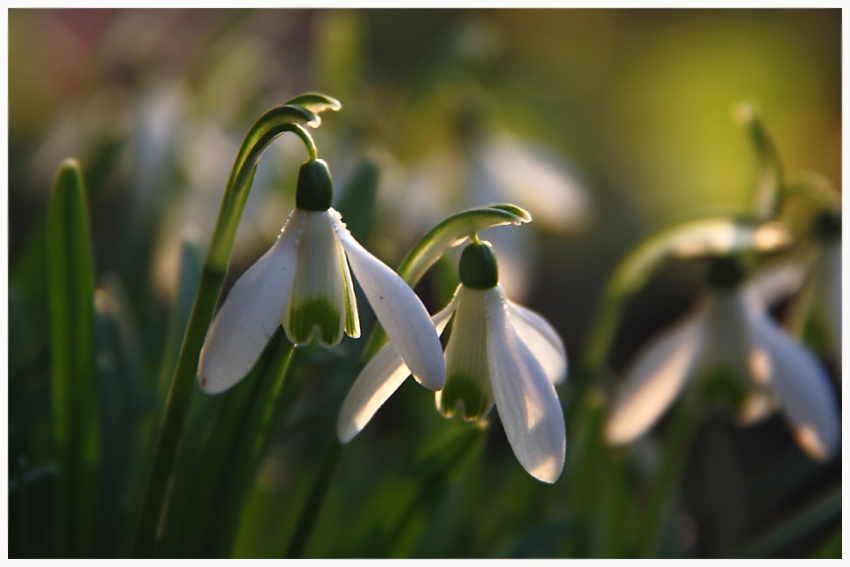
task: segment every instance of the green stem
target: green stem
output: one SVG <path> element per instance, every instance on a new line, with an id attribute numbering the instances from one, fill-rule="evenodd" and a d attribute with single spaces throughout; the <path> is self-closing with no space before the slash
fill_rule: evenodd
<path id="1" fill-rule="evenodd" d="M 308 153 L 315 152 L 315 147 L 309 135 L 295 122 L 308 123 L 318 120 L 315 114 L 304 108 L 285 105 L 268 112 L 256 122 L 247 135 L 236 158 L 224 195 L 194 304 L 167 400 L 132 549 L 133 557 L 151 557 L 160 534 L 160 526 L 167 504 L 167 489 L 172 478 L 171 472 L 195 379 L 201 349 L 223 286 L 238 226 L 253 180 L 259 158 L 267 146 L 283 132 L 293 132 L 306 141 Z"/>
<path id="2" fill-rule="evenodd" d="M 132 551 L 133 557 L 152 556 L 155 543 L 159 536 L 160 521 L 166 506 L 166 488 L 172 478 L 171 472 L 196 374 L 199 354 L 225 279 L 225 271 L 216 271 L 204 266 L 198 291 L 169 393 L 159 434 Z"/>
<path id="3" fill-rule="evenodd" d="M 317 477 L 300 515 L 296 530 L 292 537 L 285 555 L 286 559 L 294 559 L 301 558 L 314 528 L 329 488 L 331 480 L 343 453 L 344 446 L 334 438 L 331 443 Z"/>
<path id="4" fill-rule="evenodd" d="M 649 500 L 643 522 L 646 527 L 640 540 L 638 557 L 651 558 L 657 557 L 675 498 L 679 490 L 682 476 L 690 453 L 690 446 L 696 432 L 699 420 L 699 416 L 693 396 L 697 393 L 692 393 L 677 405 L 668 428 L 660 469 L 650 490 Z"/>

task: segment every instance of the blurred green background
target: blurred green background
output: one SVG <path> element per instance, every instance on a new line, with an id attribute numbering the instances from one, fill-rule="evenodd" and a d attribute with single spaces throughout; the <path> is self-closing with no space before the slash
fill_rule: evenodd
<path id="1" fill-rule="evenodd" d="M 699 213 L 745 207 L 756 171 L 753 150 L 731 110 L 741 99 L 755 102 L 774 136 L 787 170 L 811 169 L 841 182 L 841 11 L 831 10 L 9 10 L 9 198 L 10 316 L 9 445 L 10 479 L 29 478 L 26 507 L 10 490 L 10 555 L 51 555 L 51 447 L 48 325 L 44 244 L 46 202 L 60 160 L 78 157 L 87 183 L 98 286 L 119 305 L 122 346 L 98 352 L 98 368 L 115 371 L 128 387 L 111 413 L 125 413 L 114 456 L 115 486 L 106 498 L 119 500 L 102 555 L 114 554 L 132 521 L 134 491 L 162 391 L 163 359 L 174 348 L 168 327 L 179 301 L 181 252 L 185 240 L 202 252 L 207 246 L 232 162 L 246 130 L 266 110 L 306 91 L 321 91 L 342 100 L 343 111 L 325 114 L 314 139 L 336 178 L 338 202 L 360 159 L 369 158 L 380 174 L 365 246 L 394 267 L 418 238 L 444 217 L 487 199 L 472 189 L 474 158 L 489 140 L 508 135 L 557 163 L 580 210 L 572 217 L 546 218 L 546 206 L 519 192 L 490 199 L 527 207 L 538 220 L 529 226 L 500 228 L 493 238 L 517 239 L 501 267 L 512 298 L 540 312 L 559 330 L 577 369 L 601 289 L 620 257 L 653 229 Z M 416 476 L 434 459 L 431 446 L 463 424 L 442 420 L 427 392 L 408 382 L 348 447 L 305 553 L 307 557 L 433 556 L 437 557 L 556 556 L 570 553 L 564 542 L 571 529 L 570 474 L 551 487 L 536 482 L 514 461 L 497 419 L 491 418 L 480 453 L 441 476 L 427 495 L 417 494 Z M 777 526 L 840 486 L 840 458 L 819 468 L 801 453 L 777 418 L 742 431 L 721 414 L 705 421 L 694 445 L 664 555 L 712 557 L 740 555 Z M 254 483 L 233 553 L 238 556 L 274 556 L 282 554 L 330 437 L 340 401 L 355 377 L 350 360 L 363 346 L 348 339 L 334 351 L 306 348 L 300 388 Z M 293 205 L 297 167 L 306 157 L 297 139 L 284 137 L 265 153 L 239 230 L 228 285 L 269 246 Z M 639 346 L 688 307 L 697 288 L 691 273 L 674 267 L 661 275 L 628 311 L 613 352 L 612 367 L 619 371 Z M 841 525 L 834 513 L 819 524 L 817 533 L 781 542 L 769 554 L 797 556 L 815 554 Z M 445 304 L 445 290 L 430 276 L 417 289 L 432 312 Z M 649 443 L 631 456 L 651 461 L 654 447 Z M 564 406 L 572 404 L 570 383 L 558 391 Z M 602 548 L 607 556 L 630 553 L 616 545 Z M 640 524 L 639 496 L 632 520 Z"/>

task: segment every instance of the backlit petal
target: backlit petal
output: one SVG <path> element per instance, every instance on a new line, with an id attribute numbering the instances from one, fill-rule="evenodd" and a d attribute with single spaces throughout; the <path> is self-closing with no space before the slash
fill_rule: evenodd
<path id="1" fill-rule="evenodd" d="M 363 369 L 343 402 L 337 421 L 337 433 L 341 443 L 346 443 L 359 433 L 371 419 L 375 413 L 411 373 L 390 342 L 376 354 Z M 432 320 L 438 334 L 444 330 L 457 306 L 457 293 L 448 306 L 434 316 Z"/>
<path id="2" fill-rule="evenodd" d="M 558 479 L 563 469 L 566 446 L 566 433 L 563 412 L 554 386 L 528 347 L 519 336 L 511 323 L 501 289 L 497 286 L 485 292 L 487 320 L 487 348 L 493 394 L 505 432 L 515 455 L 523 468 L 536 478 L 544 482 L 553 483 Z"/>
<path id="3" fill-rule="evenodd" d="M 568 364 L 566 350 L 560 337 L 550 323 L 536 312 L 508 300 L 508 309 L 515 329 L 540 363 L 549 379 L 556 384 L 562 383 L 567 376 Z"/>
<path id="4" fill-rule="evenodd" d="M 452 417 L 457 410 L 466 421 L 476 421 L 486 416 L 492 408 L 494 401 L 490 380 L 487 345 L 487 322 L 485 308 L 485 291 L 461 286 L 457 294 L 458 304 L 450 337 L 445 351 L 446 369 L 446 381 L 442 390 L 434 394 L 438 410 L 446 417 Z"/>
<path id="5" fill-rule="evenodd" d="M 424 305 L 407 283 L 395 272 L 361 246 L 350 234 L 333 209 L 328 212 L 334 214 L 334 224 L 337 235 L 344 248 L 353 272 L 381 324 L 392 341 L 394 347 L 411 370 L 416 380 L 429 389 L 438 390 L 442 388 L 445 380 L 445 365 L 440 341 Z"/>
<path id="6" fill-rule="evenodd" d="M 232 387 L 250 371 L 278 325 L 285 310 L 294 279 L 298 249 L 304 222 L 304 216 L 296 209 L 291 214 L 284 228 L 271 248 L 239 278 L 229 293 L 211 325 L 201 352 L 199 367 L 199 382 L 204 392 L 211 394 L 222 392 Z"/>
<path id="7" fill-rule="evenodd" d="M 683 321 L 673 326 L 651 342 L 641 353 L 626 374 L 624 385 L 617 397 L 607 421 L 605 435 L 608 442 L 614 444 L 629 443 L 647 431 L 669 407 L 695 372 L 700 360 L 705 338 L 704 309 L 700 309 Z"/>
<path id="8" fill-rule="evenodd" d="M 296 274 L 289 303 L 283 318 L 283 326 L 291 342 L 296 345 L 308 344 L 314 335 L 322 345 L 330 347 L 339 343 L 345 330 L 347 293 L 342 268 L 344 263 L 334 230 L 333 220 L 328 211 L 304 211 L 300 213 L 305 217 L 303 233 L 299 247 Z"/>
<path id="9" fill-rule="evenodd" d="M 826 460 L 835 454 L 840 446 L 840 421 L 835 394 L 828 377 L 822 366 L 807 348 L 802 345 L 761 311 L 752 309 L 749 318 L 753 340 L 757 348 L 765 350 L 769 363 L 769 383 L 779 400 L 781 410 L 793 428 L 795 439 L 802 449 L 815 460 Z"/>

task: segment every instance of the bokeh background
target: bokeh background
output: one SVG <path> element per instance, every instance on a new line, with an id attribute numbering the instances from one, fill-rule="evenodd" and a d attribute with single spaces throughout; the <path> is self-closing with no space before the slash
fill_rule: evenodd
<path id="1" fill-rule="evenodd" d="M 128 362 L 117 370 L 134 393 L 120 399 L 128 437 L 114 462 L 116 513 L 103 538 L 127 537 L 144 446 L 162 390 L 161 361 L 169 351 L 169 322 L 180 294 L 180 264 L 184 242 L 205 251 L 235 154 L 248 128 L 263 112 L 305 91 L 321 91 L 342 100 L 343 110 L 326 114 L 314 137 L 335 178 L 339 200 L 362 159 L 377 167 L 379 180 L 365 246 L 395 266 L 415 241 L 445 216 L 475 205 L 509 201 L 529 209 L 536 218 L 532 225 L 494 229 L 489 235 L 498 246 L 502 278 L 512 297 L 545 315 L 563 336 L 574 368 L 578 367 L 602 288 L 620 257 L 653 229 L 701 213 L 745 208 L 755 173 L 754 150 L 733 115 L 734 104 L 747 99 L 760 109 L 788 170 L 813 170 L 841 183 L 841 11 L 832 10 L 326 10 L 9 10 L 9 192 L 10 322 L 9 441 L 10 479 L 29 475 L 29 508 L 21 508 L 10 491 L 10 550 L 15 554 L 50 555 L 51 475 L 49 350 L 44 240 L 46 203 L 57 166 L 67 156 L 79 159 L 87 182 L 98 285 L 120 308 Z M 559 556 L 570 528 L 568 475 L 551 488 L 532 480 L 514 460 L 497 419 L 492 418 L 483 451 L 424 502 L 411 495 L 423 450 L 446 427 L 428 394 L 411 382 L 389 401 L 346 452 L 305 554 L 309 557 L 385 556 L 444 557 Z M 802 455 L 777 417 L 750 429 L 736 429 L 726 414 L 707 418 L 695 440 L 665 555 L 710 557 L 739 555 L 780 521 L 840 484 L 840 458 L 820 467 Z M 355 375 L 345 361 L 363 347 L 348 339 L 334 352 L 311 346 L 303 355 L 311 363 L 256 479 L 234 552 L 238 556 L 277 556 L 283 551 L 332 431 L 336 411 Z M 293 205 L 298 165 L 307 157 L 298 140 L 284 136 L 265 152 L 240 227 L 227 285 L 268 248 Z M 612 368 L 618 372 L 650 334 L 681 315 L 693 301 L 696 282 L 686 268 L 673 266 L 631 304 L 613 349 Z M 817 534 L 786 541 L 771 553 L 810 556 L 840 525 L 840 515 L 826 517 Z M 429 276 L 418 289 L 432 311 L 445 305 L 445 286 Z M 506 187 L 482 177 L 488 163 L 520 178 Z M 98 355 L 99 368 L 115 369 L 115 355 L 108 349 Z M 653 446 L 647 442 L 636 459 L 652 460 Z M 571 385 L 559 390 L 563 404 L 570 404 Z"/>

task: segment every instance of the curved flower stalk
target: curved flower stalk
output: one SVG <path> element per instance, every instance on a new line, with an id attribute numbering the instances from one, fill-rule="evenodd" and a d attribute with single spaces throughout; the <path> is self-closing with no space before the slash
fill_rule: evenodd
<path id="1" fill-rule="evenodd" d="M 445 370 L 439 341 L 422 302 L 400 276 L 360 245 L 347 230 L 338 212 L 331 208 L 332 182 L 325 161 L 314 159 L 302 164 L 296 196 L 296 205 L 275 243 L 236 283 L 213 321 L 201 352 L 199 374 L 200 387 L 208 394 L 220 393 L 232 387 L 248 374 L 278 325 L 282 325 L 290 341 L 296 345 L 307 344 L 316 336 L 320 344 L 330 347 L 340 342 L 344 333 L 354 338 L 360 337 L 360 328 L 349 263 L 380 323 L 394 341 L 400 355 L 420 383 L 434 391 L 444 386 Z"/>
<path id="2" fill-rule="evenodd" d="M 437 409 L 448 418 L 458 410 L 468 422 L 485 418 L 495 404 L 498 408 L 507 437 L 519 462 L 533 477 L 551 484 L 558 479 L 563 468 L 566 446 L 566 434 L 563 414 L 554 384 L 561 383 L 567 375 L 567 360 L 565 348 L 558 334 L 546 320 L 538 314 L 507 299 L 499 284 L 495 255 L 489 243 L 475 240 L 464 249 L 460 263 L 461 283 L 448 306 L 431 319 L 439 334 L 445 333 L 449 322 L 453 319 L 445 354 L 447 376 L 444 388 L 436 393 Z M 411 372 L 392 341 L 380 350 L 361 372 L 342 405 L 337 424 L 337 433 L 343 443 L 351 441 Z"/>
<path id="3" fill-rule="evenodd" d="M 719 258 L 710 265 L 709 281 L 714 283 L 712 291 L 691 314 L 652 341 L 632 364 L 606 424 L 605 434 L 609 443 L 616 444 L 629 443 L 643 434 L 655 423 L 689 384 L 703 371 L 709 369 L 726 369 L 746 379 L 744 387 L 749 393 L 739 417 L 743 424 L 752 423 L 769 415 L 778 406 L 792 429 L 796 443 L 813 459 L 821 461 L 831 458 L 840 447 L 840 426 L 837 404 L 826 373 L 811 352 L 797 341 L 769 317 L 760 293 L 753 283 L 741 285 L 741 269 L 733 258 Z"/>

